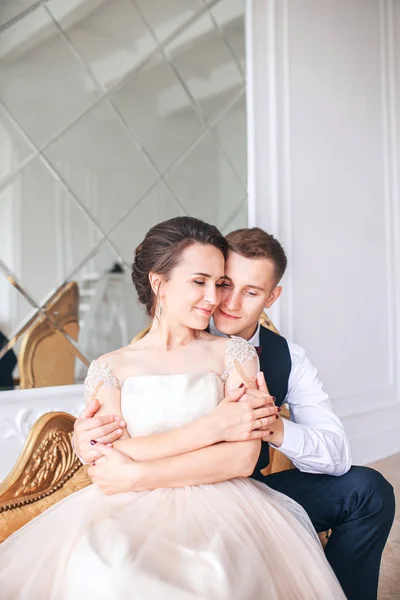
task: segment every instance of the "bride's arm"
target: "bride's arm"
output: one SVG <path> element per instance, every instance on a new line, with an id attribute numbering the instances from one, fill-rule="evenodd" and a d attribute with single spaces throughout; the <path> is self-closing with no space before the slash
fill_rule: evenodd
<path id="1" fill-rule="evenodd" d="M 261 441 L 257 439 L 243 442 L 224 442 L 176 456 L 147 462 L 131 462 L 127 459 L 122 459 L 121 454 L 103 447 L 107 461 L 100 466 L 92 467 L 90 472 L 101 489 L 108 493 L 145 490 L 166 487 L 184 487 L 190 485 L 196 485 L 214 483 L 231 479 L 237 477 L 246 477 L 253 473 L 260 453 Z M 232 388 L 237 388 L 244 376 L 245 385 L 250 386 L 258 370 L 258 359 L 249 360 L 238 369 L 233 370 L 227 382 L 226 393 Z M 121 468 L 124 481 L 123 490 L 120 486 L 118 474 Z"/>
<path id="2" fill-rule="evenodd" d="M 231 479 L 237 477 L 247 477 L 253 473 L 260 454 L 261 439 L 240 442 L 224 442 L 186 454 L 144 464 L 138 469 L 132 471 L 135 477 L 133 484 L 138 489 L 153 489 L 165 487 L 183 487 L 187 486 L 214 483 Z M 254 356 L 240 365 L 237 364 L 230 374 L 225 389 L 225 395 L 243 383 L 248 387 L 256 387 L 255 381 L 259 367 L 258 357 Z"/>
<path id="3" fill-rule="evenodd" d="M 226 438 L 229 433 L 239 436 L 241 434 L 247 437 L 261 437 L 261 432 L 252 433 L 255 420 L 266 415 L 260 413 L 270 409 L 261 408 L 254 411 L 248 402 L 238 404 L 237 400 L 242 396 L 242 390 L 232 390 L 231 398 L 226 398 L 214 413 L 187 425 L 167 432 L 138 437 L 131 439 L 126 429 L 121 428 L 122 438 L 114 443 L 114 447 L 136 461 L 150 461 L 186 453 L 194 450 L 212 445 Z M 85 382 L 85 397 L 88 404 L 96 398 L 98 408 L 94 416 L 86 410 L 75 422 L 73 443 L 75 451 L 83 462 L 90 463 L 98 459 L 100 455 L 95 445 L 98 439 L 110 433 L 115 426 L 113 421 L 103 422 L 113 414 L 119 426 L 121 418 L 121 383 L 111 368 L 116 361 L 115 354 L 110 354 L 91 362 Z"/>
<path id="4" fill-rule="evenodd" d="M 226 387 L 226 396 L 211 414 L 185 425 L 166 432 L 115 441 L 113 447 L 136 461 L 150 461 L 189 453 L 225 441 L 245 441 L 259 439 L 266 433 L 265 428 L 275 420 L 276 407 L 266 406 L 270 396 L 260 393 L 258 397 L 245 398 L 245 402 L 240 400 L 247 388 L 239 388 L 241 381 L 236 381 L 237 387 L 232 384 Z M 264 429 L 260 430 L 260 419 L 263 419 Z"/>
<path id="5" fill-rule="evenodd" d="M 125 428 L 122 437 L 113 443 L 113 448 L 122 452 L 135 461 L 151 461 L 187 453 L 197 449 L 207 447 L 221 441 L 221 435 L 222 429 L 219 420 L 215 415 L 210 415 L 170 431 L 131 438 Z M 87 419 L 78 419 L 75 427 L 74 440 L 75 452 L 86 462 L 92 462 L 98 458 L 98 454 L 93 446 L 93 442 L 96 438 L 94 432 L 97 427 L 101 426 L 101 417 L 112 414 L 121 415 L 120 390 L 113 388 L 107 388 L 101 387 L 96 394 L 96 398 L 99 402 L 99 409 L 89 424 Z M 240 414 L 237 420 L 240 421 Z"/>
<path id="6" fill-rule="evenodd" d="M 276 408 L 268 405 L 269 395 L 260 393 L 257 397 L 248 397 L 246 401 L 239 401 L 244 391 L 238 387 L 231 391 L 211 414 L 186 425 L 166 432 L 131 438 L 125 430 L 121 439 L 113 443 L 113 447 L 136 461 L 151 461 L 181 455 L 225 441 L 246 441 L 263 437 L 266 432 L 265 427 L 275 420 Z M 113 425 L 103 425 L 101 418 L 109 414 L 120 415 L 120 392 L 116 389 L 101 388 L 96 394 L 100 407 L 95 416 L 88 418 L 83 415 L 76 421 L 74 435 L 74 449 L 82 461 L 89 463 L 95 461 L 99 456 L 96 446 L 91 444 L 91 440 L 95 440 Z M 260 419 L 263 419 L 264 428 L 260 430 Z"/>
<path id="7" fill-rule="evenodd" d="M 151 434 L 144 436 L 126 439 L 120 439 L 113 443 L 113 447 L 138 462 L 149 461 L 176 456 L 213 445 L 221 440 L 221 431 L 212 415 L 210 415 L 185 425 L 166 432 Z"/>
<path id="8" fill-rule="evenodd" d="M 175 488 L 196 485 L 215 483 L 239 477 L 248 477 L 253 473 L 260 453 L 261 443 L 260 439 L 246 442 L 225 442 L 187 454 L 133 466 L 132 472 L 132 491 L 148 490 L 162 488 Z"/>

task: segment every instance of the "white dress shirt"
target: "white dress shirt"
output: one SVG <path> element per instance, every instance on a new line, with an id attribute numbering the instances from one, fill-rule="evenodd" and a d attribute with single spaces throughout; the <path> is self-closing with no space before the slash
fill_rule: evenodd
<path id="1" fill-rule="evenodd" d="M 290 420 L 282 419 L 284 427 L 284 436 L 282 445 L 277 449 L 288 457 L 300 471 L 312 473 L 321 473 L 339 476 L 344 474 L 351 468 L 351 450 L 341 422 L 333 412 L 331 402 L 328 396 L 324 391 L 316 369 L 302 348 L 295 344 L 288 342 L 292 365 L 288 383 L 288 391 L 285 400 L 290 409 Z M 255 346 L 260 346 L 260 324 L 254 335 L 248 342 Z M 210 324 L 211 334 L 224 335 L 217 331 L 212 320 Z"/>

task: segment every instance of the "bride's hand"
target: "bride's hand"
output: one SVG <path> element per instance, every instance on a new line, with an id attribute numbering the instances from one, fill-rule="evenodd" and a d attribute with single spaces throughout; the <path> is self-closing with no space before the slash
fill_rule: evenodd
<path id="1" fill-rule="evenodd" d="M 140 487 L 140 473 L 142 468 L 141 464 L 134 461 L 119 451 L 102 444 L 96 444 L 96 450 L 101 456 L 94 464 L 89 467 L 88 473 L 92 480 L 99 488 L 102 493 L 106 495 L 110 495 L 132 491 L 139 491 Z"/>
<path id="2" fill-rule="evenodd" d="M 99 442 L 103 444 L 111 444 L 121 437 L 125 429 L 125 423 L 119 415 L 109 415 L 97 416 L 96 414 L 100 407 L 99 401 L 94 398 L 82 412 L 75 422 L 74 427 L 73 442 L 74 450 L 81 460 L 87 463 L 91 463 L 99 457 L 95 445 L 91 441 Z"/>
<path id="3" fill-rule="evenodd" d="M 244 386 L 232 392 L 224 398 L 210 416 L 213 425 L 216 429 L 216 435 L 219 441 L 245 441 L 263 438 L 270 433 L 270 425 L 276 422 L 280 408 L 276 407 L 274 403 L 274 399 L 269 393 L 265 385 L 265 380 L 262 386 L 261 377 L 257 379 L 258 389 L 251 389 L 247 390 Z"/>

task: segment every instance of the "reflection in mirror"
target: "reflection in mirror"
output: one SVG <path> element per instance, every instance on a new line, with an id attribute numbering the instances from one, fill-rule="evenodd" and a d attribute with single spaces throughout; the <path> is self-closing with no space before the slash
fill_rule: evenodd
<path id="1" fill-rule="evenodd" d="M 224 232 L 247 225 L 247 205 L 244 0 L 102 0 L 98 2 L 49 0 L 45 2 L 15 2 L 0 34 L 0 388 L 3 368 L 8 372 L 2 387 L 35 387 L 82 382 L 91 359 L 129 342 L 146 323 L 143 310 L 138 306 L 130 279 L 130 268 L 135 248 L 153 224 L 178 215 L 189 214 L 216 224 Z"/>

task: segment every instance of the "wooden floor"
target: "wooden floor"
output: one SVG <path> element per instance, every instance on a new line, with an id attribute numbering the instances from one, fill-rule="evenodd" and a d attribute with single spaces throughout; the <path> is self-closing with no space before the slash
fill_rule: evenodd
<path id="1" fill-rule="evenodd" d="M 400 453 L 370 465 L 384 475 L 393 486 L 395 490 L 397 506 L 395 520 L 383 556 L 378 598 L 380 600 L 400 600 L 400 510 L 399 506 L 400 502 Z"/>

